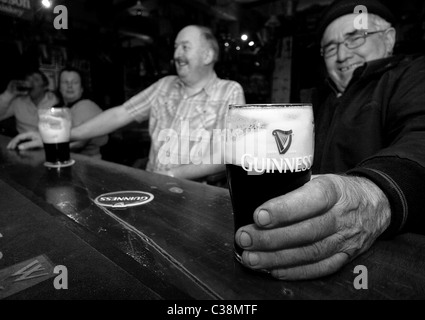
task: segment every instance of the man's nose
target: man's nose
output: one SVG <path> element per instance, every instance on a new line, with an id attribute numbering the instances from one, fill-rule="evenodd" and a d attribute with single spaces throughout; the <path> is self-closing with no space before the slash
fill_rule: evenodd
<path id="1" fill-rule="evenodd" d="M 352 54 L 351 50 L 346 47 L 344 43 L 339 43 L 337 49 L 337 59 L 340 63 L 341 62 L 345 60 L 352 55 Z"/>
<path id="2" fill-rule="evenodd" d="M 176 59 L 180 57 L 181 57 L 182 51 L 183 50 L 179 47 L 176 47 L 174 50 L 174 59 Z"/>

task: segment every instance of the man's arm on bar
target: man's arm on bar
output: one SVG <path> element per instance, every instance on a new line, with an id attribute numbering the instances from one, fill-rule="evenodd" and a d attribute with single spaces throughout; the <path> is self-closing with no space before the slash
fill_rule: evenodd
<path id="1" fill-rule="evenodd" d="M 72 129 L 71 132 L 71 141 L 79 140 L 83 140 L 92 138 L 108 134 L 132 122 L 133 120 L 132 116 L 127 112 L 123 106 L 119 106 L 107 110 L 79 126 Z"/>
<path id="2" fill-rule="evenodd" d="M 190 180 L 204 177 L 221 172 L 225 171 L 225 165 L 221 164 L 201 164 L 197 165 L 193 164 L 189 164 L 187 165 L 183 165 L 169 170 L 165 172 L 157 172 L 159 173 L 163 173 L 170 176 L 178 178 L 190 179 Z"/>

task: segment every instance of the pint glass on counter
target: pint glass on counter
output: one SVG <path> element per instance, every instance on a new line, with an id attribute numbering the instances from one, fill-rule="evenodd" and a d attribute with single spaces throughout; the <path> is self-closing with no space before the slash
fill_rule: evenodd
<path id="1" fill-rule="evenodd" d="M 314 124 L 312 104 L 246 104 L 229 106 L 226 121 L 226 150 L 225 155 L 227 176 L 233 209 L 235 233 L 242 226 L 254 223 L 253 216 L 254 210 L 268 200 L 285 194 L 301 186 L 310 180 L 313 161 L 314 147 Z M 237 260 L 241 260 L 242 249 L 235 244 L 235 256 Z"/>
<path id="2" fill-rule="evenodd" d="M 72 165 L 75 161 L 70 158 L 70 146 L 71 115 L 68 108 L 60 107 L 53 107 L 38 110 L 39 121 L 38 125 L 39 131 L 43 141 L 46 159 L 45 166 L 50 167 L 58 168 Z"/>

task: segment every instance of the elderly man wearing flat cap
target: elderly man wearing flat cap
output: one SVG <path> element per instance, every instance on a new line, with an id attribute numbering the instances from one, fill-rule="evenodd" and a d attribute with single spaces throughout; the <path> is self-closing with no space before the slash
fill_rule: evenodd
<path id="1" fill-rule="evenodd" d="M 375 0 L 340 0 L 331 4 L 322 17 L 319 27 L 321 51 L 328 74 L 328 91 L 318 108 L 316 118 L 316 139 L 314 165 L 316 176 L 302 187 L 290 193 L 271 200 L 258 207 L 254 213 L 255 224 L 240 228 L 236 234 L 236 241 L 244 250 L 242 257 L 244 265 L 253 269 L 268 269 L 275 278 L 287 280 L 315 278 L 331 274 L 370 248 L 377 239 L 389 239 L 402 232 L 425 233 L 425 59 L 421 57 L 392 55 L 397 33 L 392 26 L 393 15 L 383 4 Z M 367 9 L 367 19 L 360 17 L 359 4 Z"/>

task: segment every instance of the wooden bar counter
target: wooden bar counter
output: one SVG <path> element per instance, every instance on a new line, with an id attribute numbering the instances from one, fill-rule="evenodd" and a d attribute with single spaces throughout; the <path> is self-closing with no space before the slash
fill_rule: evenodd
<path id="1" fill-rule="evenodd" d="M 315 280 L 290 282 L 275 280 L 267 275 L 250 271 L 239 265 L 233 258 L 233 231 L 232 210 L 228 190 L 151 173 L 108 162 L 72 154 L 75 164 L 69 168 L 51 169 L 44 167 L 44 150 L 20 152 L 5 149 L 10 138 L 0 135 L 0 299 L 116 299 L 171 300 L 212 299 L 235 300 L 338 299 L 425 299 L 425 236 L 405 233 L 390 241 L 378 241 L 371 249 L 331 276 Z M 154 200 L 142 205 L 120 209 L 105 208 L 95 203 L 94 199 L 103 194 L 118 191 L 141 191 L 151 193 Z M 357 265 L 366 266 L 368 273 L 368 289 L 357 290 L 353 284 L 358 274 L 353 272 Z M 53 272 L 55 266 L 66 266 L 68 278 L 66 290 L 55 288 L 56 277 L 62 274 Z M 38 263 L 43 266 L 35 269 Z"/>

